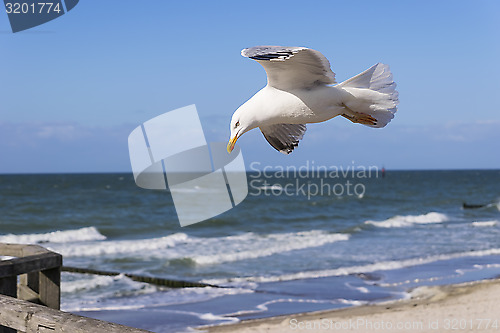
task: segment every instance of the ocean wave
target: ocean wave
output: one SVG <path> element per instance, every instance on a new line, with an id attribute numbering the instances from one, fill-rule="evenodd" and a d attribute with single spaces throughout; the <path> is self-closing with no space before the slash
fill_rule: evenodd
<path id="1" fill-rule="evenodd" d="M 231 278 L 230 281 L 222 279 L 207 279 L 202 281 L 206 283 L 222 285 L 229 283 L 236 286 L 245 285 L 249 282 L 263 283 L 272 282 L 298 280 L 302 279 L 319 278 L 365 273 L 370 273 L 378 271 L 384 271 L 404 268 L 426 264 L 434 262 L 459 258 L 466 257 L 481 257 L 491 255 L 500 255 L 500 248 L 495 248 L 486 250 L 462 252 L 450 254 L 443 254 L 425 257 L 420 257 L 396 261 L 383 261 L 364 265 L 343 267 L 332 269 L 316 271 L 309 271 L 273 276 L 252 276 L 235 278 Z"/>
<path id="2" fill-rule="evenodd" d="M 344 241 L 349 239 L 349 235 L 345 234 L 332 234 L 322 231 L 314 230 L 294 233 L 272 234 L 265 236 L 265 237 L 251 233 L 240 236 L 239 242 L 233 242 L 232 246 L 224 248 L 224 251 L 205 255 L 199 255 L 191 256 L 190 259 L 199 265 L 216 264 L 258 258 L 291 251 L 322 246 L 323 245 L 339 241 Z"/>
<path id="3" fill-rule="evenodd" d="M 279 190 L 279 191 L 283 190 L 283 188 L 282 186 L 278 184 L 273 184 L 275 185 L 265 185 L 257 187 L 258 189 L 263 190 Z"/>
<path id="4" fill-rule="evenodd" d="M 487 207 L 493 207 L 498 208 L 496 209 L 500 211 L 500 199 L 498 199 L 498 201 L 487 205 Z"/>
<path id="5" fill-rule="evenodd" d="M 125 277 L 124 275 L 111 276 L 89 275 L 80 275 L 83 277 L 72 281 L 63 281 L 61 284 L 61 293 L 73 293 L 81 291 L 86 291 L 97 288 L 110 286 L 115 282 Z"/>
<path id="6" fill-rule="evenodd" d="M 349 306 L 358 306 L 363 305 L 369 303 L 366 301 L 353 300 L 341 299 L 343 298 L 328 300 L 308 299 L 286 298 L 281 299 L 276 299 L 264 302 L 255 306 L 255 309 L 247 310 L 243 310 L 231 313 L 225 314 L 225 316 L 232 317 L 236 317 L 265 312 L 269 310 L 269 306 L 282 303 L 300 303 L 323 304 L 331 304 L 329 305 L 343 304 Z"/>
<path id="7" fill-rule="evenodd" d="M 87 243 L 83 244 L 71 244 L 51 245 L 49 248 L 65 256 L 71 257 L 78 256 L 89 256 L 112 255 L 127 254 L 141 252 L 148 252 L 175 247 L 178 243 L 184 243 L 188 241 L 188 236 L 183 233 L 177 233 L 159 238 L 148 239 L 132 240 L 111 241 Z"/>
<path id="8" fill-rule="evenodd" d="M 107 238 L 100 233 L 94 226 L 71 230 L 48 232 L 50 233 L 34 234 L 20 234 L 22 235 L 9 234 L 0 236 L 0 242 L 7 243 L 26 244 L 49 243 L 66 243 L 88 241 L 97 241 L 104 240 Z"/>
<path id="9" fill-rule="evenodd" d="M 67 244 L 50 244 L 48 248 L 67 257 L 83 257 L 107 255 L 112 256 L 134 256 L 146 258 L 159 258 L 174 262 L 186 262 L 197 265 L 210 265 L 258 258 L 291 251 L 322 246 L 326 244 L 350 239 L 348 234 L 329 233 L 321 230 L 314 230 L 290 233 L 258 234 L 250 232 L 242 234 L 222 237 L 196 237 L 181 233 L 177 233 L 159 238 L 95 242 L 86 242 Z"/>
<path id="10" fill-rule="evenodd" d="M 490 227 L 495 226 L 500 222 L 496 220 L 492 220 L 490 221 L 480 221 L 472 222 L 472 224 L 471 225 L 475 227 Z"/>
<path id="11" fill-rule="evenodd" d="M 228 192 L 226 190 L 222 190 L 217 188 L 209 187 L 194 186 L 192 187 L 188 187 L 178 188 L 180 187 L 173 188 L 169 188 L 170 193 L 224 193 Z"/>
<path id="12" fill-rule="evenodd" d="M 217 288 L 213 287 L 193 288 L 184 288 L 168 290 L 160 289 L 155 286 L 145 284 L 133 281 L 120 275 L 112 278 L 111 284 L 93 285 L 88 282 L 88 287 L 95 289 L 76 294 L 67 294 L 62 300 L 61 308 L 65 311 L 75 312 L 80 311 L 124 310 L 130 310 L 144 308 L 150 308 L 197 302 L 201 302 L 223 296 L 253 293 L 256 291 L 242 288 Z M 129 284 L 128 286 L 119 286 L 124 283 Z M 70 289 L 70 286 L 62 288 Z M 126 288 L 126 291 L 119 291 Z M 65 282 L 60 285 L 64 286 Z"/>
<path id="13" fill-rule="evenodd" d="M 411 226 L 415 224 L 427 224 L 440 223 L 448 221 L 449 217 L 445 214 L 440 213 L 436 212 L 431 212 L 421 215 L 410 215 L 402 216 L 398 215 L 383 221 L 375 221 L 369 220 L 364 223 L 384 228 L 407 227 Z"/>

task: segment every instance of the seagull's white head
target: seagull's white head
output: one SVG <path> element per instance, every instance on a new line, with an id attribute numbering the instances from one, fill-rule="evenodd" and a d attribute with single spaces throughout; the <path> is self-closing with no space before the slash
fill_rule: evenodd
<path id="1" fill-rule="evenodd" d="M 230 127 L 230 139 L 227 148 L 228 153 L 231 153 L 234 148 L 236 142 L 241 135 L 250 130 L 254 128 L 258 127 L 258 123 L 253 114 L 250 110 L 246 110 L 248 107 L 247 103 L 245 103 L 236 110 L 233 115 L 231 120 Z"/>

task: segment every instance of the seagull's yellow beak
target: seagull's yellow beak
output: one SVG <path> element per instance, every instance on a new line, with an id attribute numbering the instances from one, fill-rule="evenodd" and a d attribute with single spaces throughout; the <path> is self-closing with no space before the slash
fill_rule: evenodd
<path id="1" fill-rule="evenodd" d="M 228 153 L 231 153 L 234 148 L 236 142 L 238 138 L 238 136 L 236 135 L 233 137 L 232 137 L 228 143 L 227 148 Z"/>

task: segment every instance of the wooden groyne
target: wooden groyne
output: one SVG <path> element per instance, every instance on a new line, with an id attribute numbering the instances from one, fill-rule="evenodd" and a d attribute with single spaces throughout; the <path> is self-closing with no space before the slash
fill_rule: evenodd
<path id="1" fill-rule="evenodd" d="M 62 256 L 37 245 L 0 244 L 0 256 L 6 256 L 12 258 L 0 261 L 0 333 L 13 333 L 17 332 L 36 333 L 90 333 L 116 333 L 120 332 L 129 333 L 144 333 L 148 331 L 84 317 L 60 311 L 60 285 L 62 261 Z"/>
<path id="2" fill-rule="evenodd" d="M 100 270 L 86 268 L 82 268 L 67 266 L 63 266 L 61 271 L 76 273 L 97 275 L 110 276 L 117 276 L 122 274 L 130 279 L 138 282 L 142 282 L 162 286 L 170 288 L 186 288 L 203 287 L 222 288 L 216 285 L 199 282 L 187 281 L 181 280 L 177 280 L 147 276 L 134 274 Z"/>

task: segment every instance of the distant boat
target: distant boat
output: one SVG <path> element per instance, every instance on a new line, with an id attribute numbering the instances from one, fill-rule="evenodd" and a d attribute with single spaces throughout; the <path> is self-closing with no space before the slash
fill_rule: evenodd
<path id="1" fill-rule="evenodd" d="M 487 204 L 468 204 L 464 202 L 463 204 L 463 208 L 466 209 L 476 209 L 481 208 L 487 206 Z"/>

